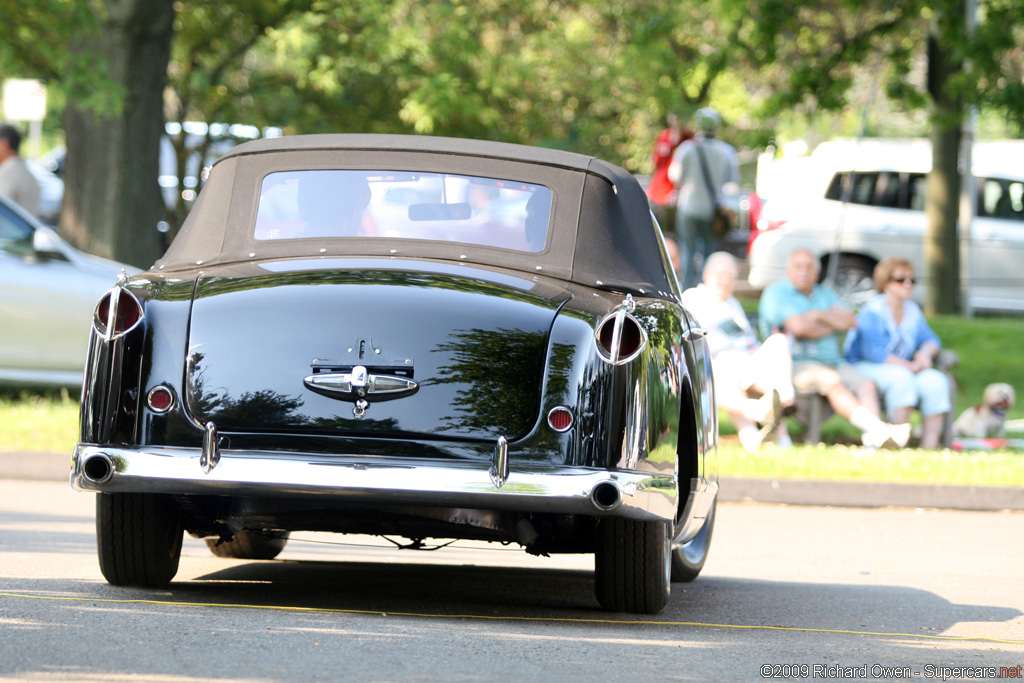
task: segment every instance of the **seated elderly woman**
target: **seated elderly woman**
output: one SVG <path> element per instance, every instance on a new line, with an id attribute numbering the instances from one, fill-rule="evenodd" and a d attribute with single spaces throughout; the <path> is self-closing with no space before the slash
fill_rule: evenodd
<path id="1" fill-rule="evenodd" d="M 763 343 L 759 342 L 739 302 L 734 295 L 738 266 L 735 258 L 727 252 L 715 252 L 710 255 L 703 269 L 703 283 L 682 293 L 682 303 L 707 331 L 707 343 L 711 352 L 716 398 L 719 407 L 726 411 L 737 428 L 741 445 L 748 451 L 756 451 L 766 437 L 774 436 L 778 448 L 789 448 L 792 443 L 787 431 L 784 414 L 795 401 L 795 392 L 792 382 L 792 362 L 787 338 L 781 334 L 770 335 Z M 760 423 L 765 426 L 759 430 L 755 423 Z M 759 400 L 750 396 L 759 394 Z"/>
<path id="2" fill-rule="evenodd" d="M 892 423 L 907 423 L 914 408 L 921 410 L 922 424 L 921 448 L 938 447 L 946 414 L 951 409 L 947 376 L 933 366 L 941 345 L 939 339 L 930 327 L 920 307 L 910 299 L 915 281 L 913 267 L 909 261 L 901 257 L 890 256 L 884 259 L 875 267 L 873 278 L 878 294 L 863 305 L 857 316 L 857 327 L 848 334 L 845 347 L 845 357 L 861 373 L 873 380 L 883 398 Z"/>

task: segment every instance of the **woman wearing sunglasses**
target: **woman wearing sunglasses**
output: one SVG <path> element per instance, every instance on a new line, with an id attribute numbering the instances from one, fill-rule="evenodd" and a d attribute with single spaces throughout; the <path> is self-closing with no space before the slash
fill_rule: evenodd
<path id="1" fill-rule="evenodd" d="M 860 372 L 874 381 L 884 401 L 891 423 L 898 424 L 909 422 L 911 412 L 916 408 L 920 410 L 922 421 L 921 448 L 935 448 L 939 446 L 946 414 L 951 410 L 948 378 L 944 373 L 933 367 L 940 348 L 940 340 L 928 324 L 921 309 L 911 298 L 915 281 L 913 267 L 909 261 L 901 257 L 890 256 L 884 259 L 874 268 L 873 278 L 878 294 L 864 304 L 857 316 L 857 326 L 848 334 L 845 347 L 845 357 Z"/>

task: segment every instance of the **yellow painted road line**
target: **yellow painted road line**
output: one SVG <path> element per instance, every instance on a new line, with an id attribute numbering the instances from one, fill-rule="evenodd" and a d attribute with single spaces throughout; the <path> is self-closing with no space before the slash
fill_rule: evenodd
<path id="1" fill-rule="evenodd" d="M 982 636 L 951 636 L 899 633 L 870 632 L 864 631 L 776 626 L 667 621 L 598 619 L 545 617 L 492 616 L 467 614 L 437 614 L 402 612 L 384 612 L 368 610 L 265 605 L 190 602 L 132 599 L 113 599 L 40 595 L 0 592 L 0 597 L 56 601 L 125 604 L 141 604 L 182 607 L 227 608 L 304 612 L 413 617 L 418 618 L 535 622 L 608 624 L 621 625 L 680 626 L 703 628 L 806 632 L 818 633 L 950 641 L 979 641 L 1004 644 L 1024 645 L 1024 641 L 993 638 Z"/>

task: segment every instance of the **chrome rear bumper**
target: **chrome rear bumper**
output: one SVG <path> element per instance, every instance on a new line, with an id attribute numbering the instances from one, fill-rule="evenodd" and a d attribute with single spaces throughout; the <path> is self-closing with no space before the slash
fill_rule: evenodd
<path id="1" fill-rule="evenodd" d="M 215 468 L 205 472 L 200 448 L 151 447 L 146 449 L 81 445 L 75 449 L 71 485 L 75 490 L 102 492 L 146 492 L 184 495 L 265 496 L 297 498 L 337 499 L 342 503 L 419 505 L 574 514 L 603 515 L 670 522 L 677 516 L 679 489 L 674 476 L 633 471 L 612 471 L 577 467 L 511 468 L 506 481 L 496 488 L 487 463 L 399 458 L 369 458 L 255 451 L 222 450 Z"/>

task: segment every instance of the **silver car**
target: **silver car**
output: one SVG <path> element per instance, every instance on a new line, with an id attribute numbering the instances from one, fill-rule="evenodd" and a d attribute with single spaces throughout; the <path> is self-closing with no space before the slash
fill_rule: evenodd
<path id="1" fill-rule="evenodd" d="M 820 259 L 822 274 L 839 293 L 855 304 L 873 295 L 872 273 L 875 265 L 888 254 L 908 258 L 920 278 L 927 276 L 924 254 L 929 220 L 924 212 L 926 176 L 931 166 L 931 148 L 927 140 L 828 141 L 818 147 L 798 174 L 785 178 L 788 194 L 768 200 L 749 250 L 749 284 L 759 289 L 784 276 L 788 255 L 798 248 L 807 248 Z M 978 202 L 970 236 L 961 235 L 961 267 L 968 284 L 964 293 L 972 309 L 1005 312 L 1024 312 L 1024 280 L 1021 276 L 1021 256 L 1024 252 L 1024 174 L 1017 159 L 1024 150 L 1024 141 L 975 143 L 973 170 Z M 921 301 L 927 288 L 917 287 L 914 297 Z"/>
<path id="2" fill-rule="evenodd" d="M 0 385 L 80 387 L 82 381 L 89 335 L 96 301 L 114 284 L 122 268 L 133 274 L 137 269 L 86 254 L 68 245 L 58 234 L 0 195 L 0 341 Z"/>
<path id="3" fill-rule="evenodd" d="M 28 161 L 27 166 L 40 185 L 40 198 L 38 216 L 44 224 L 54 226 L 58 224 L 59 220 L 64 191 L 64 180 L 37 162 Z"/>

